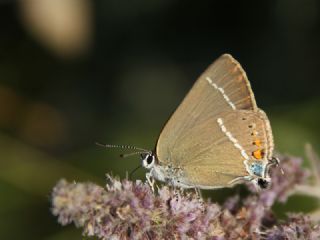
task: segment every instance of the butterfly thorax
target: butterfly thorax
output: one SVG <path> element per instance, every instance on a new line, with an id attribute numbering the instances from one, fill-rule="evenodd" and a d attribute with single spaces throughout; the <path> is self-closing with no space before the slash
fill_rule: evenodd
<path id="1" fill-rule="evenodd" d="M 171 165 L 163 165 L 157 161 L 157 159 L 154 153 L 148 153 L 147 155 L 143 156 L 142 163 L 143 167 L 144 167 L 149 170 L 149 171 L 148 175 L 157 180 L 165 183 L 172 186 L 186 188 L 194 188 L 195 186 L 188 184 L 187 185 L 187 180 L 184 176 L 184 172 L 182 168 L 178 167 L 174 167 Z"/>

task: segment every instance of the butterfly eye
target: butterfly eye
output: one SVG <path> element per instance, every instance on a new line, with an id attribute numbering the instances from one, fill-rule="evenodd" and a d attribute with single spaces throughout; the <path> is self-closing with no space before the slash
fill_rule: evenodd
<path id="1" fill-rule="evenodd" d="M 154 158 L 153 156 L 149 155 L 148 155 L 146 159 L 146 160 L 149 165 L 153 162 Z"/>
<path id="2" fill-rule="evenodd" d="M 144 156 L 143 161 L 143 166 L 148 169 L 152 168 L 154 164 L 155 158 L 155 156 L 151 154 L 148 154 Z"/>

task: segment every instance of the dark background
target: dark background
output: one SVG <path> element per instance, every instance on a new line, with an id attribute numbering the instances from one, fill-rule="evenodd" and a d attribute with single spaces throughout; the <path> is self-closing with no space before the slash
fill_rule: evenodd
<path id="1" fill-rule="evenodd" d="M 277 152 L 304 156 L 304 144 L 310 141 L 319 152 L 320 130 L 319 58 L 320 52 L 320 3 L 315 0 L 252 1 L 214 1 L 142 0 L 138 1 L 120 0 L 91 1 L 87 0 L 40 0 L 10 1 L 0 1 L 0 209 L 0 239 L 80 239 L 80 231 L 71 226 L 60 227 L 50 212 L 50 193 L 55 183 L 61 178 L 78 181 L 91 181 L 104 185 L 106 172 L 123 177 L 141 162 L 138 157 L 122 159 L 118 157 L 121 151 L 101 148 L 93 143 L 133 144 L 151 150 L 163 125 L 196 79 L 208 65 L 223 53 L 230 53 L 242 64 L 250 80 L 259 106 L 267 112 L 273 128 Z M 291 200 L 292 211 L 305 202 Z M 235 189 L 217 193 L 217 197 L 233 194 Z M 134 178 L 144 179 L 144 171 L 139 169 Z M 215 192 L 210 196 L 215 199 Z"/>

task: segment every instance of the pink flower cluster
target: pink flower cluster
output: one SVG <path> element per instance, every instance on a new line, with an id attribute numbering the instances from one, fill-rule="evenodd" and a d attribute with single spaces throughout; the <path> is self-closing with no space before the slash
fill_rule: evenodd
<path id="1" fill-rule="evenodd" d="M 230 198 L 221 206 L 208 200 L 200 201 L 194 191 L 177 192 L 166 186 L 160 187 L 156 193 L 152 192 L 149 185 L 140 181 L 133 182 L 126 179 L 121 181 L 108 175 L 107 178 L 108 182 L 105 188 L 92 183 L 70 183 L 64 180 L 60 180 L 53 190 L 52 197 L 52 213 L 58 217 L 59 224 L 65 225 L 73 222 L 78 227 L 82 227 L 84 235 L 97 237 L 101 239 L 215 239 L 219 240 L 230 239 L 267 239 L 271 240 L 286 239 L 320 239 L 320 226 L 303 215 L 290 215 L 286 221 L 279 221 L 274 215 L 271 208 L 276 201 L 284 202 L 296 185 L 304 182 L 307 176 L 307 172 L 301 168 L 301 160 L 293 157 L 283 157 L 281 163 L 284 174 L 277 168 L 272 169 L 272 186 L 268 189 L 259 193 L 254 191 L 245 198 L 241 198 L 237 195 Z"/>

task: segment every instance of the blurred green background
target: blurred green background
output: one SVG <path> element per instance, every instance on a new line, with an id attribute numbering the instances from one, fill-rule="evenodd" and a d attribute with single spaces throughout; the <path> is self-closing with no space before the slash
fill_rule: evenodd
<path id="1" fill-rule="evenodd" d="M 141 162 L 138 157 L 122 159 L 118 157 L 121 151 L 101 148 L 93 144 L 96 142 L 133 145 L 152 149 L 164 123 L 180 102 L 195 80 L 210 63 L 223 53 L 230 53 L 239 60 L 249 76 L 259 106 L 268 112 L 274 132 L 278 152 L 304 156 L 304 143 L 311 142 L 316 150 L 320 151 L 320 74 L 320 2 L 315 0 L 249 1 L 231 1 L 125 0 L 31 0 L 17 1 L 1 0 L 0 5 L 0 214 L 0 239 L 80 239 L 80 230 L 75 230 L 74 226 L 60 227 L 50 212 L 50 193 L 52 188 L 61 177 L 73 181 L 91 181 L 101 184 L 105 183 L 105 173 L 110 172 L 123 177 Z M 134 178 L 144 179 L 144 171 L 139 169 Z"/>

